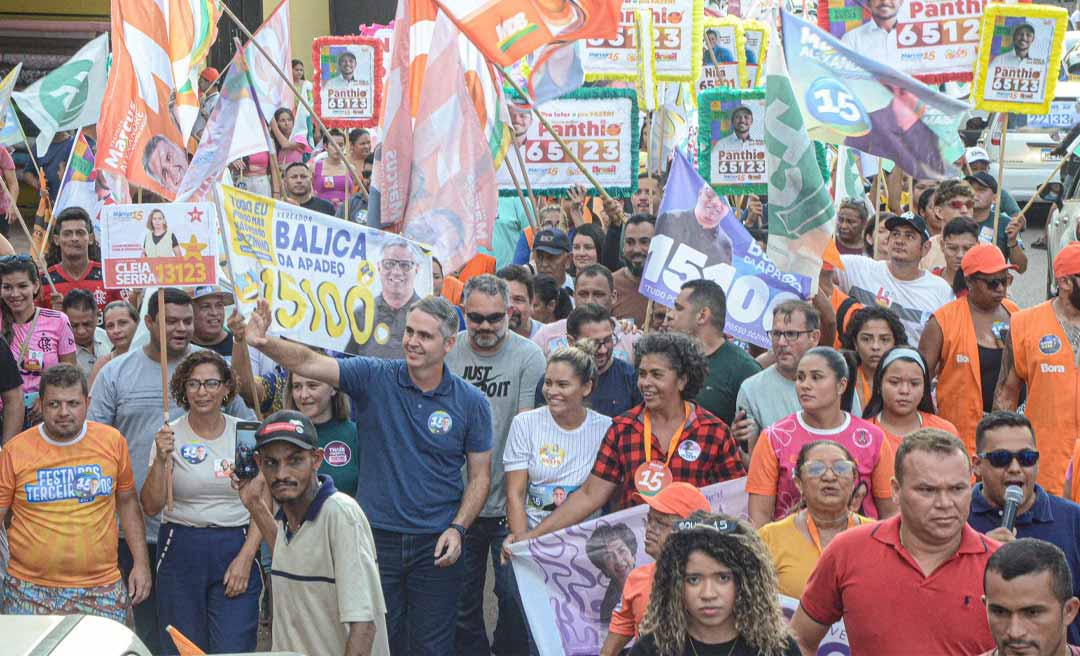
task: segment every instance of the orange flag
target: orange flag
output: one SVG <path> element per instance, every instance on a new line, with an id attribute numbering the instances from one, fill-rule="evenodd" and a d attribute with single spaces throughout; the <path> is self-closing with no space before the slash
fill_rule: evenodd
<path id="1" fill-rule="evenodd" d="M 166 630 L 172 639 L 179 653 L 179 656 L 205 656 L 205 652 L 191 641 L 172 625 L 167 625 Z"/>

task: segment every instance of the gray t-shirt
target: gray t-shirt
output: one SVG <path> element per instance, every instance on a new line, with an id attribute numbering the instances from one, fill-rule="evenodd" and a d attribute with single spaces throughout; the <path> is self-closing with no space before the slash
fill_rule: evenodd
<path id="1" fill-rule="evenodd" d="M 539 346 L 509 330 L 501 349 L 493 355 L 480 355 L 470 347 L 467 331 L 461 331 L 445 362 L 451 372 L 478 388 L 489 398 L 492 414 L 492 481 L 486 502 L 480 513 L 480 517 L 503 517 L 506 511 L 503 454 L 512 421 L 519 411 L 533 409 L 535 390 L 545 371 L 546 361 Z"/>
<path id="2" fill-rule="evenodd" d="M 737 395 L 736 412 L 741 408 L 746 410 L 748 416 L 754 423 L 753 432 L 755 436 L 775 422 L 801 410 L 793 380 L 789 380 L 780 374 L 775 363 L 762 371 L 744 380 Z M 852 415 L 861 416 L 861 408 L 856 394 L 853 400 Z"/>
<path id="3" fill-rule="evenodd" d="M 156 434 L 163 422 L 162 407 L 161 371 L 159 363 L 147 357 L 141 348 L 135 348 L 107 363 L 98 374 L 91 392 L 91 401 L 87 419 L 115 427 L 127 440 L 137 489 L 141 490 L 149 471 L 150 453 Z M 226 413 L 244 420 L 254 420 L 254 413 L 245 406 L 241 398 L 237 397 L 225 409 Z M 149 543 L 156 543 L 160 523 L 159 517 L 146 517 L 146 538 Z M 186 413 L 170 396 L 169 420 L 173 421 Z M 168 374 L 170 378 L 183 357 L 168 361 Z M 204 349 L 191 344 L 185 355 Z"/>

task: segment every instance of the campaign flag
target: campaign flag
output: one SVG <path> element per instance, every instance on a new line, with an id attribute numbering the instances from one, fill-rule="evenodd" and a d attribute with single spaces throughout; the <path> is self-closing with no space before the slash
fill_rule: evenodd
<path id="1" fill-rule="evenodd" d="M 966 104 L 934 90 L 905 73 L 896 70 L 868 55 L 860 54 L 818 27 L 782 11 L 783 47 L 794 97 L 799 103 L 810 139 L 849 146 L 870 154 L 890 159 L 915 178 L 941 179 L 959 174 L 954 164 L 965 152 L 957 130 L 969 109 Z"/>
<path id="2" fill-rule="evenodd" d="M 584 84 L 585 76 L 582 60 L 582 42 L 575 42 L 567 45 L 557 44 L 543 47 L 536 53 L 528 80 L 529 92 L 534 104 L 540 106 L 546 102 L 575 91 Z"/>
<path id="3" fill-rule="evenodd" d="M 620 540 L 626 549 L 621 551 L 627 561 L 619 563 L 628 569 L 653 562 L 645 552 L 645 519 L 649 506 L 642 504 L 560 530 L 533 540 L 513 543 L 510 547 L 511 559 L 533 640 L 541 656 L 578 656 L 598 654 L 608 632 L 607 618 L 621 597 L 621 579 L 597 567 L 597 554 L 606 550 L 608 540 Z M 747 516 L 746 478 L 739 478 L 700 488 L 713 511 L 745 520 Z"/>
<path id="4" fill-rule="evenodd" d="M 267 299 L 277 310 L 272 313 L 271 333 L 306 344 L 359 355 L 385 353 L 379 347 L 402 343 L 403 322 L 397 330 L 376 318 L 376 308 L 386 306 L 402 308 L 432 293 L 431 258 L 419 245 L 395 235 L 231 187 L 222 184 L 222 224 L 237 304 L 242 312 L 250 312 L 258 299 Z M 396 261 L 393 269 L 381 262 L 385 259 Z M 402 268 L 403 261 L 413 262 L 407 270 Z"/>
<path id="5" fill-rule="evenodd" d="M 98 198 L 95 192 L 95 177 L 93 173 L 95 157 L 93 149 L 85 135 L 80 130 L 76 136 L 58 192 L 53 212 L 56 216 L 69 207 L 80 207 L 90 215 L 95 235 L 100 237 L 100 222 Z"/>
<path id="6" fill-rule="evenodd" d="M 833 193 L 837 206 L 845 200 L 853 200 L 859 202 L 866 202 L 868 197 L 865 188 L 864 180 L 859 170 L 859 156 L 857 152 L 847 146 L 839 146 L 837 149 L 835 174 L 832 180 L 834 188 Z"/>
<path id="7" fill-rule="evenodd" d="M 109 100 L 102 105 L 98 128 L 98 168 L 126 178 L 132 184 L 145 188 L 167 199 L 173 199 L 187 167 L 185 141 L 170 112 L 170 97 L 176 89 L 169 52 L 169 35 L 166 17 L 160 4 L 136 0 L 112 0 L 111 19 L 113 42 L 112 62 L 105 94 Z"/>
<path id="8" fill-rule="evenodd" d="M 263 116 L 270 120 L 276 110 L 282 107 L 292 107 L 296 101 L 294 95 L 286 82 L 254 45 L 249 43 L 244 46 L 244 55 Z M 291 71 L 292 56 L 290 42 L 290 9 L 289 0 L 282 0 L 273 13 L 254 34 L 254 40 L 271 56 L 282 71 Z"/>
<path id="9" fill-rule="evenodd" d="M 167 22 L 169 33 L 168 41 L 169 52 L 176 89 L 174 111 L 185 139 L 189 136 L 197 118 L 200 104 L 197 76 L 200 68 L 217 36 L 217 23 L 221 13 L 219 0 L 168 0 L 169 14 Z"/>
<path id="10" fill-rule="evenodd" d="M 14 66 L 4 78 L 0 82 L 0 120 L 0 126 L 5 125 L 13 90 L 22 68 L 21 62 Z"/>
<path id="11" fill-rule="evenodd" d="M 22 133 L 20 128 L 19 119 L 15 111 L 13 103 L 7 103 L 6 107 L 0 107 L 0 146 L 8 147 L 13 146 L 22 141 Z"/>
<path id="12" fill-rule="evenodd" d="M 784 46 L 778 38 L 770 38 L 767 58 L 765 131 L 766 159 L 768 178 L 768 256 L 780 270 L 807 277 L 812 281 L 812 289 L 816 290 L 822 254 L 833 235 L 835 226 L 835 212 L 826 182 L 819 167 L 814 145 L 809 136 L 784 56 Z"/>
<path id="13" fill-rule="evenodd" d="M 485 58 L 500 66 L 509 66 L 545 45 L 555 42 L 568 42 L 585 38 L 615 38 L 618 29 L 622 0 L 578 0 L 574 2 L 545 2 L 541 0 L 435 0 L 439 6 L 471 41 L 481 50 Z"/>
<path id="14" fill-rule="evenodd" d="M 691 280 L 706 279 L 715 281 L 723 288 L 729 300 L 725 331 L 737 339 L 768 347 L 767 331 L 771 325 L 771 308 L 780 302 L 808 297 L 812 279 L 807 275 L 793 275 L 771 262 L 728 205 L 699 174 L 681 151 L 675 151 L 639 288 L 640 294 L 655 302 L 671 308 L 682 284 Z"/>
<path id="15" fill-rule="evenodd" d="M 478 246 L 490 248 L 497 203 L 495 172 L 488 144 L 466 86 L 458 48 L 458 30 L 448 18 L 441 14 L 436 18 L 427 67 L 426 82 L 420 90 L 412 152 L 406 153 L 410 177 L 408 201 L 405 208 L 403 235 L 428 246 L 448 270 L 456 270 L 476 254 Z"/>

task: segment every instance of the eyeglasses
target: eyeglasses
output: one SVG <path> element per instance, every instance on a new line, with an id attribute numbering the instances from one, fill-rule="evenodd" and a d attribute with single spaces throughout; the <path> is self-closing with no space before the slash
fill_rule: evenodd
<path id="1" fill-rule="evenodd" d="M 852 476 L 855 470 L 855 466 L 852 462 L 845 460 L 837 460 L 830 464 L 819 460 L 812 460 L 804 463 L 801 470 L 803 474 L 811 478 L 821 478 L 827 471 L 831 471 L 836 477 L 847 477 Z"/>
<path id="2" fill-rule="evenodd" d="M 811 334 L 814 330 L 790 330 L 786 331 L 770 330 L 767 334 L 773 342 L 779 342 L 781 338 L 785 339 L 789 342 L 793 342 L 799 339 L 800 336 L 805 334 L 807 335 Z"/>
<path id="3" fill-rule="evenodd" d="M 1004 288 L 1009 284 L 1009 277 L 993 278 L 988 278 L 976 276 L 973 276 L 969 279 L 979 281 L 985 284 L 988 288 L 992 289 Z"/>
<path id="4" fill-rule="evenodd" d="M 974 201 L 968 200 L 953 199 L 946 204 L 953 209 L 957 210 L 968 209 L 972 209 L 974 206 Z"/>
<path id="5" fill-rule="evenodd" d="M 472 312 L 465 315 L 469 322 L 479 325 L 479 324 L 488 323 L 493 325 L 499 323 L 505 318 L 507 312 L 499 312 L 486 315 L 478 313 L 472 313 Z"/>
<path id="6" fill-rule="evenodd" d="M 197 392 L 201 387 L 205 387 L 207 391 L 213 392 L 219 389 L 223 383 L 223 381 L 219 379 L 208 379 L 204 380 L 190 379 L 185 382 L 185 389 L 190 392 Z"/>
<path id="7" fill-rule="evenodd" d="M 1041 454 L 1036 450 L 1032 449 L 1023 449 L 1015 452 L 1002 449 L 977 454 L 980 458 L 988 461 L 992 467 L 1000 469 L 1007 468 L 1015 458 L 1022 468 L 1032 467 L 1036 465 Z"/>
<path id="8" fill-rule="evenodd" d="M 385 259 L 380 262 L 380 267 L 387 271 L 399 270 L 407 274 L 417 267 L 416 263 L 406 260 L 401 260 Z"/>

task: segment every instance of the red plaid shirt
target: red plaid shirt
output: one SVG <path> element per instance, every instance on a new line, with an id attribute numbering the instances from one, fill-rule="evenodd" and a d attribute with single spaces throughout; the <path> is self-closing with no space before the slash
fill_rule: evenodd
<path id="1" fill-rule="evenodd" d="M 730 434 L 729 428 L 723 421 L 700 406 L 694 405 L 690 420 L 680 439 L 680 444 L 690 441 L 695 441 L 700 448 L 698 458 L 686 461 L 678 451 L 667 463 L 673 475 L 673 481 L 687 482 L 699 487 L 744 476 L 746 472 L 735 441 Z M 620 503 L 622 508 L 640 504 L 642 500 L 637 494 L 633 478 L 636 469 L 645 462 L 644 433 L 644 403 L 613 419 L 599 450 L 592 474 L 608 481 L 622 484 Z M 666 460 L 666 446 L 653 437 L 652 458 L 661 461 Z"/>

